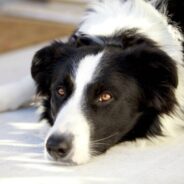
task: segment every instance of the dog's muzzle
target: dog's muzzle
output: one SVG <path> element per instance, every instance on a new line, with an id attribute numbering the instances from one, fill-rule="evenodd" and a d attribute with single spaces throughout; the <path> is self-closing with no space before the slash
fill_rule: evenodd
<path id="1" fill-rule="evenodd" d="M 61 135 L 51 135 L 48 139 L 46 144 L 46 148 L 49 154 L 53 159 L 57 160 L 61 160 L 65 158 L 70 152 L 72 148 L 72 135 L 68 134 L 65 134 Z"/>

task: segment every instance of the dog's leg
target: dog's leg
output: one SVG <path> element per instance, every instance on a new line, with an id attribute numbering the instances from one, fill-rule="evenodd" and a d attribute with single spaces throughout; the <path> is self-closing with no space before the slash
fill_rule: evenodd
<path id="1" fill-rule="evenodd" d="M 0 112 L 10 110 L 14 110 L 23 105 L 31 101 L 31 100 L 35 93 L 36 89 L 33 79 L 32 80 L 31 76 L 26 76 L 26 77 L 18 81 L 4 85 L 0 86 Z"/>

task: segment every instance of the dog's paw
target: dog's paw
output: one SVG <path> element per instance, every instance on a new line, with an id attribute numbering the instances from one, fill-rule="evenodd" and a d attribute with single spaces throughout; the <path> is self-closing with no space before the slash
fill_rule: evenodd
<path id="1" fill-rule="evenodd" d="M 28 102 L 31 102 L 32 98 L 34 95 L 36 91 L 36 87 L 31 77 L 29 76 L 28 76 L 16 82 L 11 83 L 6 85 L 0 86 L 0 112 L 11 110 L 14 110 L 26 104 L 28 104 Z"/>
<path id="2" fill-rule="evenodd" d="M 30 85 L 23 81 L 17 81 L 19 82 L 11 83 L 6 85 L 0 86 L 0 112 L 11 110 L 14 110 L 26 104 L 31 101 L 31 99 L 34 93 L 34 87 L 30 86 Z"/>
<path id="3" fill-rule="evenodd" d="M 20 96 L 16 90 L 16 86 L 13 84 L 10 84 L 6 85 L 0 86 L 0 112 L 11 110 L 15 110 L 16 109 L 21 105 L 19 101 L 19 98 Z"/>

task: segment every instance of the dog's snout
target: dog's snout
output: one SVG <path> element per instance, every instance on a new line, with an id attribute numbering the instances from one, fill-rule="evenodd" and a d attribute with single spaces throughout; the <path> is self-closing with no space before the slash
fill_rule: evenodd
<path id="1" fill-rule="evenodd" d="M 61 159 L 67 156 L 69 153 L 72 147 L 72 136 L 70 135 L 51 135 L 48 139 L 46 145 L 47 150 L 50 155 L 55 159 Z"/>

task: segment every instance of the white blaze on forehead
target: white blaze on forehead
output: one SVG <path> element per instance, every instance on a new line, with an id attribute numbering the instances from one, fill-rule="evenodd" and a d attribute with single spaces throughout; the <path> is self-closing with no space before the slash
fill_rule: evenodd
<path id="1" fill-rule="evenodd" d="M 100 53 L 96 55 L 89 55 L 87 56 L 81 60 L 77 71 L 75 83 L 76 89 L 75 94 L 81 96 L 84 89 L 87 84 L 93 80 L 93 77 L 96 70 L 97 72 L 97 67 L 100 61 L 103 54 L 103 52 Z"/>
<path id="2" fill-rule="evenodd" d="M 63 134 L 68 133 L 73 135 L 73 147 L 71 153 L 67 158 L 79 164 L 83 163 L 89 160 L 90 156 L 90 144 L 89 140 L 90 136 L 90 126 L 88 121 L 83 113 L 82 108 L 83 99 L 86 85 L 92 81 L 94 77 L 95 72 L 97 69 L 101 59 L 103 52 L 102 52 L 95 55 L 89 55 L 85 57 L 81 60 L 77 69 L 76 72 L 75 85 L 74 83 L 75 88 L 73 94 L 59 112 L 53 127 L 52 128 L 47 137 L 48 137 L 52 134 Z"/>

